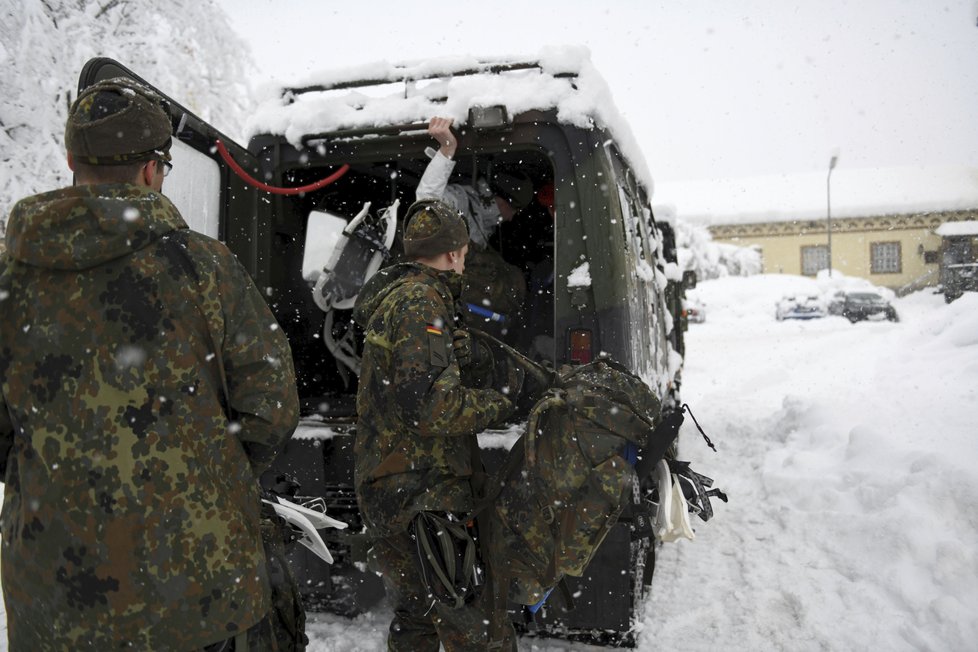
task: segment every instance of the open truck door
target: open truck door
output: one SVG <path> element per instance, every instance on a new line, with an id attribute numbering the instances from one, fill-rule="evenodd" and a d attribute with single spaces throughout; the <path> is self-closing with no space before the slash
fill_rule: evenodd
<path id="1" fill-rule="evenodd" d="M 257 156 L 200 118 L 165 92 L 114 59 L 96 58 L 87 61 L 79 76 L 78 92 L 108 78 L 127 77 L 138 81 L 163 98 L 173 127 L 173 170 L 167 177 L 162 192 L 174 203 L 191 229 L 224 242 L 248 270 L 289 338 L 295 359 L 310 360 L 309 367 L 321 366 L 330 354 L 319 338 L 313 342 L 319 347 L 307 353 L 311 341 L 304 327 L 306 320 L 295 307 L 304 297 L 310 306 L 306 312 L 319 318 L 313 330 L 320 334 L 322 314 L 313 304 L 312 287 L 301 275 L 303 265 L 314 259 L 317 271 L 333 249 L 294 255 L 294 248 L 307 240 L 296 236 L 297 220 L 305 232 L 307 220 L 321 229 L 310 227 L 310 240 L 330 243 L 338 230 L 331 225 L 333 215 L 307 210 L 308 196 L 345 174 L 345 164 L 314 170 L 315 180 L 283 171 L 268 162 L 271 157 L 258 138 Z M 360 523 L 352 486 L 353 400 L 337 401 L 341 415 L 335 440 L 302 437 L 302 427 L 261 482 L 276 490 L 276 474 L 285 473 L 298 482 L 304 498 L 324 498 L 330 512 L 355 527 Z M 328 548 L 335 558 L 332 567 L 303 546 L 294 546 L 287 555 L 293 571 L 300 580 L 306 606 L 351 615 L 370 609 L 384 597 L 383 585 L 376 575 L 357 565 L 349 549 L 362 546 L 355 534 L 358 528 L 323 532 Z M 268 180 L 289 185 L 313 181 L 306 186 L 274 189 L 263 183 Z M 325 405 L 321 399 L 310 401 L 316 407 Z M 358 548 L 357 559 L 366 555 Z"/>
<path id="2" fill-rule="evenodd" d="M 222 241 L 233 251 L 261 288 L 269 287 L 268 257 L 267 245 L 270 241 L 270 211 L 259 200 L 259 191 L 224 164 L 216 146 L 218 141 L 224 144 L 231 156 L 246 170 L 257 171 L 258 161 L 247 150 L 201 119 L 159 88 L 115 60 L 107 58 L 94 58 L 87 62 L 79 75 L 78 93 L 99 81 L 119 77 L 135 79 L 164 98 L 173 128 L 173 170 L 166 180 L 164 193 L 177 207 L 191 229 Z"/>

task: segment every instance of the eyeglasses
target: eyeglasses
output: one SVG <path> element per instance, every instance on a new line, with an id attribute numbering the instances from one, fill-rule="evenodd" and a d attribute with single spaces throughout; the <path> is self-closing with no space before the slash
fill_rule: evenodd
<path id="1" fill-rule="evenodd" d="M 167 177 L 172 170 L 173 166 L 168 160 L 158 159 L 158 163 L 162 164 L 163 168 L 163 177 Z"/>

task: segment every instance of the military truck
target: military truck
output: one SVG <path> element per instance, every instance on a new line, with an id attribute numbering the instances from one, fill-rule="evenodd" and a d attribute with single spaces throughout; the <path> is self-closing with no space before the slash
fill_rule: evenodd
<path id="1" fill-rule="evenodd" d="M 670 409 L 678 407 L 681 366 L 683 277 L 677 265 L 673 226 L 655 218 L 650 207 L 652 182 L 640 150 L 584 50 L 549 50 L 530 60 L 488 61 L 456 58 L 401 66 L 382 64 L 326 74 L 309 86 L 280 88 L 256 108 L 248 127 L 252 134 L 247 147 L 235 143 L 162 91 L 174 126 L 174 168 L 164 188 L 193 228 L 227 243 L 254 278 L 291 342 L 304 418 L 275 469 L 298 479 L 301 495 L 324 498 L 329 513 L 352 527 L 325 535 L 336 562 L 330 567 L 301 549 L 292 557 L 308 605 L 350 615 L 372 608 L 384 595 L 380 580 L 366 568 L 361 524 L 353 490 L 352 444 L 355 436 L 357 372 L 362 336 L 350 318 L 351 295 L 320 308 L 312 291 L 329 261 L 336 262 L 337 245 L 355 242 L 366 255 L 359 271 L 397 258 L 399 241 L 385 242 L 379 232 L 343 233 L 355 221 L 403 216 L 430 157 L 427 122 L 432 116 L 453 116 L 460 142 L 452 182 L 475 185 L 500 173 L 518 177 L 533 187 L 537 200 L 496 232 L 491 245 L 524 274 L 529 290 L 522 318 L 506 334 L 525 353 L 556 367 L 609 355 L 639 374 Z M 615 644 L 634 642 L 635 609 L 651 580 L 656 548 L 649 538 L 638 536 L 626 515 L 608 536 L 584 576 L 571 582 L 577 608 L 566 612 L 556 597 L 537 616 L 536 632 Z M 498 464 L 526 424 L 513 424 L 509 429 L 479 435 L 487 461 Z M 117 62 L 100 58 L 86 63 L 78 88 L 122 74 L 151 84 Z M 643 491 L 636 481 L 636 502 Z"/>
<path id="2" fill-rule="evenodd" d="M 951 303 L 965 292 L 978 292 L 978 221 L 946 222 L 937 228 L 935 233 L 942 237 L 940 266 L 939 271 L 940 285 L 947 303 Z"/>

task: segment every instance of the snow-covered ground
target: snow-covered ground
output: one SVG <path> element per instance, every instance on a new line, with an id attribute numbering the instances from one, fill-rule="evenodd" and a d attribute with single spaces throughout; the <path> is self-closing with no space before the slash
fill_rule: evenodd
<path id="1" fill-rule="evenodd" d="M 731 503 L 719 506 L 716 519 L 698 529 L 698 540 L 665 547 L 643 619 L 642 649 L 733 650 L 974 650 L 978 636 L 978 445 L 978 295 L 971 294 L 948 306 L 940 295 L 923 292 L 895 301 L 902 323 L 850 323 L 839 316 L 805 322 L 774 321 L 774 301 L 784 293 L 807 290 L 811 280 L 769 275 L 708 281 L 695 291 L 707 306 L 707 323 L 689 326 L 684 395 L 719 448 L 719 455 L 707 450 L 690 429 L 684 429 L 683 451 L 728 491 Z"/>
<path id="2" fill-rule="evenodd" d="M 784 294 L 851 284 L 851 280 L 764 275 L 704 281 L 693 293 L 706 305 L 706 323 L 689 325 L 683 396 L 720 451 L 712 453 L 692 427 L 684 427 L 681 453 L 729 494 L 730 504 L 716 504 L 716 518 L 705 525 L 694 518 L 697 540 L 665 545 L 660 554 L 651 594 L 641 609 L 639 650 L 974 650 L 978 639 L 978 476 L 978 294 L 969 294 L 947 306 L 940 295 L 923 292 L 894 301 L 902 321 L 852 324 L 839 316 L 804 322 L 774 320 L 774 304 Z M 309 615 L 310 652 L 384 650 L 389 611 L 380 610 L 354 620 L 323 614 Z M 541 651 L 598 649 L 584 645 L 524 640 L 523 649 Z"/>

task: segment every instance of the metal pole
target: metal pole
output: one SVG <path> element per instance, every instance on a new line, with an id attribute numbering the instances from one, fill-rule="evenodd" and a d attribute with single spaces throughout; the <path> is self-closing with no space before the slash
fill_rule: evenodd
<path id="1" fill-rule="evenodd" d="M 829 278 L 832 274 L 832 239 L 831 216 L 831 178 L 832 172 L 837 163 L 838 155 L 833 155 L 830 161 L 827 179 L 827 234 L 828 238 L 827 243 L 828 265 Z"/>

